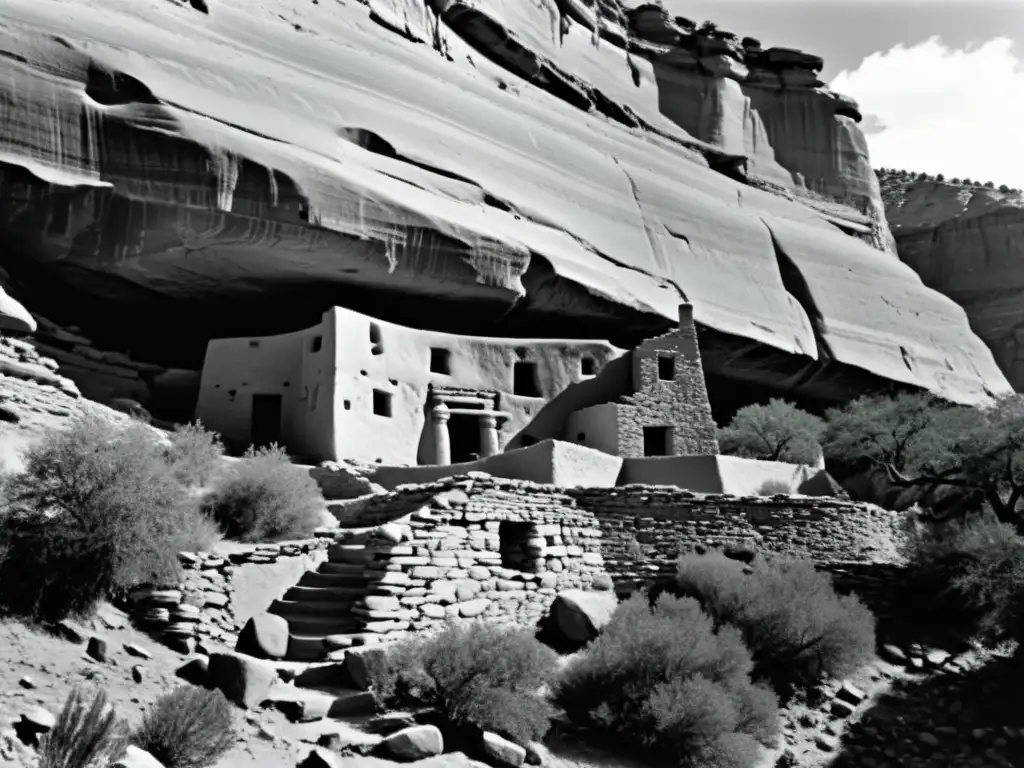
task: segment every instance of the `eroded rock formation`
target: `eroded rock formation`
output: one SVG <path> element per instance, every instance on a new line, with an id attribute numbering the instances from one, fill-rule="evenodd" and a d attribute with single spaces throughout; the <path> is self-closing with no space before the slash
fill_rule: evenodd
<path id="1" fill-rule="evenodd" d="M 182 3 L 139 3 L 134 0 L 7 0 L 0 45 L 0 252 L 21 302 L 65 325 L 78 324 L 104 349 L 131 349 L 134 358 L 173 367 L 197 367 L 209 337 L 277 333 L 311 325 L 326 306 L 338 304 L 410 325 L 468 333 L 605 336 L 625 347 L 673 324 L 680 298 L 693 304 L 708 377 L 778 388 L 798 397 L 834 400 L 889 382 L 922 387 L 972 403 L 1008 386 L 955 303 L 928 289 L 892 253 L 855 103 L 828 91 L 817 78 L 821 59 L 677 19 L 627 13 L 616 0 L 478 0 L 364 0 L 360 3 L 218 0 L 203 14 Z"/>
<path id="2" fill-rule="evenodd" d="M 1017 391 L 1024 388 L 1024 239 L 1024 196 L 989 188 L 915 179 L 890 188 L 887 197 L 887 213 L 902 261 L 914 269 L 927 285 L 953 299 L 965 309 L 973 329 L 990 347 L 999 365 Z"/>

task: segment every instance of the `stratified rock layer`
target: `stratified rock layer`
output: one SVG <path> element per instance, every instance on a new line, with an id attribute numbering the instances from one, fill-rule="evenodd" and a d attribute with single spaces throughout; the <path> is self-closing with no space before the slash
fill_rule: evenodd
<path id="1" fill-rule="evenodd" d="M 689 34 L 675 46 L 630 39 L 615 3 L 563 2 L 374 0 L 345 4 L 291 0 L 219 0 L 204 15 L 181 3 L 128 0 L 7 0 L 0 35 L 0 242 L 4 262 L 28 307 L 67 324 L 71 312 L 106 349 L 130 348 L 137 358 L 181 368 L 196 363 L 209 336 L 279 332 L 307 324 L 328 305 L 341 304 L 408 324 L 474 333 L 544 327 L 548 334 L 644 336 L 672 324 L 681 297 L 693 304 L 707 373 L 784 388 L 797 395 L 834 399 L 893 380 L 975 403 L 1008 386 L 956 304 L 926 287 L 886 249 L 884 219 L 853 102 L 827 91 L 817 79 L 818 58 L 723 35 Z"/>
<path id="2" fill-rule="evenodd" d="M 1024 197 L 978 186 L 963 186 L 930 181 L 916 181 L 907 184 L 888 201 L 887 211 L 901 260 L 914 269 L 927 285 L 953 299 L 966 310 L 972 328 L 991 348 L 999 365 L 1016 390 L 1024 389 Z"/>

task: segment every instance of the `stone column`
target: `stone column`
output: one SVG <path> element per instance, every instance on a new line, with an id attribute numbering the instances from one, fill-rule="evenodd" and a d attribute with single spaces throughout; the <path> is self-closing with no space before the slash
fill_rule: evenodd
<path id="1" fill-rule="evenodd" d="M 449 408 L 442 402 L 433 408 L 431 412 L 431 417 L 435 451 L 435 464 L 443 466 L 451 465 L 451 448 L 448 424 L 450 417 Z"/>
<path id="2" fill-rule="evenodd" d="M 499 451 L 499 447 L 497 427 L 497 419 L 492 415 L 486 414 L 479 417 L 480 441 L 480 456 L 483 458 L 497 454 Z"/>

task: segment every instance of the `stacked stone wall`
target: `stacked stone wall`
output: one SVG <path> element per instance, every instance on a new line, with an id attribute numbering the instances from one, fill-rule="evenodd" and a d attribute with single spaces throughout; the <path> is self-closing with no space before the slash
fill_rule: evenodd
<path id="1" fill-rule="evenodd" d="M 617 412 L 620 457 L 644 457 L 644 427 L 668 426 L 672 429 L 668 455 L 713 455 L 718 453 L 717 430 L 711 411 L 691 308 L 685 305 L 680 308 L 680 326 L 675 330 L 641 344 L 632 353 L 639 377 L 637 392 L 620 399 Z M 661 380 L 659 373 L 659 357 L 670 357 L 673 361 L 673 380 Z"/>
<path id="2" fill-rule="evenodd" d="M 534 624 L 544 615 L 557 593 L 565 589 L 610 588 L 600 552 L 601 531 L 592 514 L 579 510 L 571 497 L 550 485 L 544 493 L 534 493 L 535 484 L 522 481 L 459 477 L 422 486 L 405 487 L 380 497 L 359 522 L 388 522 L 367 542 L 365 574 L 371 577 L 370 591 L 375 592 L 354 609 L 369 631 L 386 634 L 434 628 L 451 618 L 482 618 L 505 623 Z"/>
<path id="3" fill-rule="evenodd" d="M 251 571 L 294 562 L 296 572 L 300 573 L 307 564 L 310 555 L 324 554 L 330 542 L 329 538 L 321 538 L 301 542 L 241 546 L 227 554 L 183 552 L 179 554 L 183 577 L 181 584 L 166 588 L 139 588 L 128 595 L 127 606 L 136 624 L 175 647 L 191 652 L 196 642 L 234 645 L 235 636 L 249 617 L 249 613 L 236 593 L 237 584 Z M 294 584 L 294 579 L 270 584 L 266 599 L 267 604 Z M 265 605 L 254 608 L 266 609 Z"/>
<path id="4" fill-rule="evenodd" d="M 350 525 L 388 524 L 369 542 L 365 573 L 372 576 L 372 589 L 388 598 L 370 597 L 357 610 L 370 631 L 386 633 L 432 628 L 451 617 L 482 617 L 530 624 L 541 616 L 559 590 L 572 588 L 629 590 L 673 572 L 676 559 L 682 553 L 736 547 L 802 556 L 838 573 L 883 564 L 899 566 L 902 516 L 871 505 L 813 497 L 740 497 L 696 494 L 673 487 L 629 486 L 611 489 L 569 489 L 473 474 L 421 485 L 405 486 L 355 504 Z M 512 523 L 533 525 L 529 532 L 508 529 L 503 560 L 502 526 Z"/>

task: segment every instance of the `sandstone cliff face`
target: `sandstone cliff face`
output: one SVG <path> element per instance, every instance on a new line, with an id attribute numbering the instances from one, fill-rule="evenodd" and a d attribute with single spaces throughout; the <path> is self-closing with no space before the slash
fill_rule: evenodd
<path id="1" fill-rule="evenodd" d="M 927 285 L 953 299 L 965 309 L 973 329 L 990 347 L 1000 367 L 1016 390 L 1024 389 L 1024 268 L 1020 262 L 1024 253 L 1024 197 L 978 186 L 963 186 L 931 181 L 915 181 L 887 189 L 887 212 L 901 260 L 914 269 Z"/>
<path id="2" fill-rule="evenodd" d="M 888 250 L 877 185 L 869 166 L 856 105 L 822 87 L 817 58 L 660 20 L 661 38 L 611 0 L 477 0 L 368 0 L 311 4 L 303 0 L 218 0 L 207 15 L 170 0 L 7 0 L 0 36 L 0 257 L 25 305 L 63 324 L 80 324 L 102 349 L 131 349 L 135 358 L 183 368 L 196 365 L 210 336 L 278 333 L 312 323 L 324 308 L 337 303 L 402 323 L 464 333 L 607 336 L 624 345 L 671 325 L 681 298 L 693 303 L 707 373 L 729 381 L 755 381 L 801 396 L 834 400 L 890 381 L 924 388 L 973 403 L 1009 386 L 955 304 L 929 289 Z"/>

